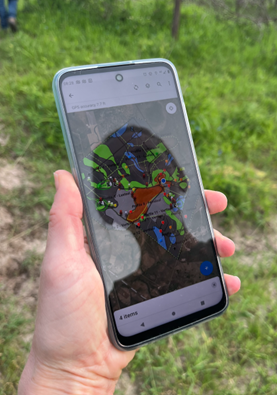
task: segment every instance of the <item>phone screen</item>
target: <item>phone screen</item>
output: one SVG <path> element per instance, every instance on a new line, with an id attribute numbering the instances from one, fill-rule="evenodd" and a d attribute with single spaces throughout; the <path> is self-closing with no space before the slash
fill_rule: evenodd
<path id="1" fill-rule="evenodd" d="M 86 197 L 85 204 L 93 238 L 118 336 L 123 344 L 130 344 L 134 339 L 138 340 L 176 328 L 222 309 L 226 302 L 216 253 L 209 224 L 187 126 L 173 71 L 166 63 L 155 63 L 150 65 L 135 65 L 65 73 L 60 83 L 67 119 Z"/>

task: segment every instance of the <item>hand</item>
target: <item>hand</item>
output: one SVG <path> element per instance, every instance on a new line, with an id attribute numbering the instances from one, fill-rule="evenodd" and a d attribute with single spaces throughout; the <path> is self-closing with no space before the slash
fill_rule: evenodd
<path id="1" fill-rule="evenodd" d="M 55 182 L 57 191 L 50 213 L 50 219 L 47 246 L 41 269 L 39 299 L 35 329 L 31 351 L 19 384 L 19 395 L 48 394 L 113 394 L 115 386 L 123 368 L 128 364 L 135 355 L 135 351 L 123 352 L 118 350 L 111 344 L 107 335 L 107 324 L 103 286 L 100 276 L 89 254 L 84 238 L 82 220 L 82 203 L 80 194 L 71 174 L 65 171 L 61 170 L 55 173 Z M 211 214 L 225 210 L 227 203 L 227 198 L 219 192 L 206 191 L 206 197 Z M 235 249 L 234 243 L 216 231 L 216 240 L 219 254 L 224 257 L 232 255 Z M 239 290 L 241 281 L 236 277 L 225 275 L 226 284 L 230 295 Z"/>

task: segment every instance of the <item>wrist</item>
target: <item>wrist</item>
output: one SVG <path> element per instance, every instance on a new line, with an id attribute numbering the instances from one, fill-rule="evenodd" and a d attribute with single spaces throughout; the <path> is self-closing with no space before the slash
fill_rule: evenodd
<path id="1" fill-rule="evenodd" d="M 28 360 L 21 377 L 18 388 L 18 395 L 63 395 L 67 394 L 74 395 L 113 395 L 118 378 L 111 379 L 95 374 L 93 368 L 84 370 L 79 368 L 75 369 L 73 367 L 65 366 L 57 368 L 50 367 L 38 361 L 34 356 L 33 352 L 31 351 Z"/>

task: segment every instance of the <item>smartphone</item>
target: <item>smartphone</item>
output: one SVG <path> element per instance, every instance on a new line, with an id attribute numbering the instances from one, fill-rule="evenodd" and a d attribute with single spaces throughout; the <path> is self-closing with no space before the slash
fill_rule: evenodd
<path id="1" fill-rule="evenodd" d="M 119 350 L 135 349 L 150 342 L 220 315 L 228 307 L 228 298 L 221 265 L 217 252 L 185 106 L 176 69 L 170 61 L 163 59 L 150 59 L 67 68 L 58 72 L 53 79 L 53 89 L 71 169 L 82 196 L 84 208 L 84 218 L 91 254 L 103 280 L 110 339 Z"/>

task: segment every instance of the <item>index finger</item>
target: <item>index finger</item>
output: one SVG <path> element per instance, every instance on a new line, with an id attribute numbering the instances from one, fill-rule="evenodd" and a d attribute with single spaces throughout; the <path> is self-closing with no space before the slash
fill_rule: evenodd
<path id="1" fill-rule="evenodd" d="M 222 193 L 217 191 L 205 190 L 205 195 L 207 202 L 210 214 L 214 214 L 225 210 L 227 206 L 227 197 Z"/>

